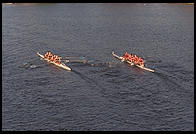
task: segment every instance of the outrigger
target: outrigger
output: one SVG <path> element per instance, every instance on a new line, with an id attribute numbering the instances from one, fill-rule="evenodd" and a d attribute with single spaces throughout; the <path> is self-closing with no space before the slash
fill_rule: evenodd
<path id="1" fill-rule="evenodd" d="M 58 64 L 49 60 L 48 59 L 43 56 L 45 55 L 41 55 L 38 51 L 37 54 L 39 57 L 40 55 L 40 57 L 48 62 L 53 64 L 64 69 L 71 71 L 71 68 L 67 66 L 63 63 Z"/>
<path id="2" fill-rule="evenodd" d="M 154 72 L 154 70 L 147 68 L 143 66 L 141 66 L 132 62 L 128 60 L 126 60 L 122 57 L 115 54 L 113 50 L 112 54 L 114 57 L 124 62 L 126 62 L 131 65 L 133 66 L 134 65 L 138 67 L 147 71 Z"/>

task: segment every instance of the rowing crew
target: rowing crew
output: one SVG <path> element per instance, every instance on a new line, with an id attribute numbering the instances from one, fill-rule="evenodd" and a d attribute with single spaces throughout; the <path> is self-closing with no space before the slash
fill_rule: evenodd
<path id="1" fill-rule="evenodd" d="M 126 52 L 123 57 L 124 59 L 122 60 L 127 60 L 131 62 L 140 66 L 144 66 L 144 60 L 140 57 L 136 55 L 130 54 Z"/>
<path id="2" fill-rule="evenodd" d="M 58 64 L 61 64 L 61 58 L 59 56 L 55 55 L 54 55 L 49 51 L 50 52 L 46 52 L 46 55 L 45 53 L 44 57 L 49 60 Z"/>

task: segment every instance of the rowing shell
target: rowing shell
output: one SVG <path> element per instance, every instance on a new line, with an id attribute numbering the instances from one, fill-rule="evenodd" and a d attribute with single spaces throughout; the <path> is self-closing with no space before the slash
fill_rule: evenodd
<path id="1" fill-rule="evenodd" d="M 119 59 L 123 62 L 124 61 L 132 65 L 134 65 L 142 69 L 152 72 L 154 72 L 154 70 L 147 68 L 143 66 L 138 66 L 140 65 L 135 64 L 132 62 L 125 60 L 124 59 L 124 58 L 117 55 L 113 52 L 112 51 L 112 55 L 116 58 Z"/>
<path id="2" fill-rule="evenodd" d="M 56 63 L 49 60 L 43 57 L 45 56 L 41 55 L 38 51 L 37 54 L 38 55 L 42 58 L 48 62 L 53 64 L 64 69 L 71 71 L 71 68 L 70 68 L 63 63 L 59 64 Z"/>

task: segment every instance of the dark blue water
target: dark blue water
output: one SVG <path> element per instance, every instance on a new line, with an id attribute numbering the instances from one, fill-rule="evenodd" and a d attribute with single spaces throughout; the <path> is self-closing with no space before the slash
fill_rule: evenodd
<path id="1" fill-rule="evenodd" d="M 140 131 L 145 130 L 194 130 L 194 6 L 183 4 L 109 4 L 103 3 L 87 4 L 73 4 L 27 4 L 3 5 L 2 10 L 2 100 L 2 130 L 132 130 Z M 38 51 L 42 54 L 49 50 L 63 58 L 70 57 L 76 57 L 76 59 L 89 61 L 86 63 L 80 63 L 74 62 L 66 63 L 73 71 L 67 71 L 41 60 L 36 54 Z M 112 51 L 119 55 L 123 55 L 126 51 L 137 54 L 145 59 L 147 68 L 155 69 L 155 73 L 145 71 L 121 62 L 110 55 Z"/>

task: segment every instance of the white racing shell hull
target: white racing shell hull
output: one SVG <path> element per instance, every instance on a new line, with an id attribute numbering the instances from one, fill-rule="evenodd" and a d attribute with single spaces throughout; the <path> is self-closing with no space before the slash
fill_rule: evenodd
<path id="1" fill-rule="evenodd" d="M 137 65 L 129 61 L 125 61 L 126 62 L 132 65 L 134 65 L 138 67 L 147 71 L 154 72 L 154 70 L 147 68 L 146 67 Z M 123 58 L 124 60 L 124 58 L 117 55 L 113 52 L 112 51 L 112 55 L 117 58 L 121 60 L 122 61 L 124 61 Z"/>
<path id="2" fill-rule="evenodd" d="M 38 55 L 42 58 L 48 62 L 53 64 L 66 70 L 72 71 L 70 70 L 72 69 L 64 64 L 65 63 L 58 64 L 49 60 L 43 57 L 45 56 L 41 55 L 38 51 L 37 54 Z"/>

